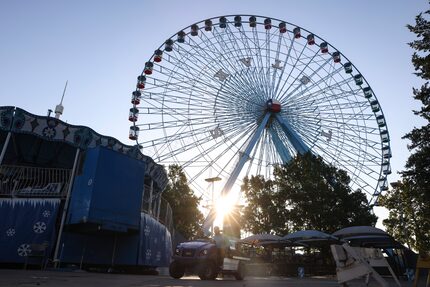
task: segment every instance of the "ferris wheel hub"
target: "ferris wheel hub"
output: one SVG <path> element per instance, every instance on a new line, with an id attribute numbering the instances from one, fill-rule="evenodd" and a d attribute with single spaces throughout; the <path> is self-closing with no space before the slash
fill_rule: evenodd
<path id="1" fill-rule="evenodd" d="M 279 101 L 271 99 L 269 99 L 266 103 L 267 110 L 273 113 L 279 113 L 281 110 L 281 103 Z"/>

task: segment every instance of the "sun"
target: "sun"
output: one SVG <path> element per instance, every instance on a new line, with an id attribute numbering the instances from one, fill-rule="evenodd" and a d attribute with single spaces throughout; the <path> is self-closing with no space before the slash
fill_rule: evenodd
<path id="1" fill-rule="evenodd" d="M 236 200 L 230 195 L 225 195 L 227 196 L 222 196 L 220 197 L 216 200 L 215 205 L 216 217 L 214 222 L 214 226 L 223 226 L 223 222 L 224 218 L 230 214 L 233 210 L 236 204 Z"/>

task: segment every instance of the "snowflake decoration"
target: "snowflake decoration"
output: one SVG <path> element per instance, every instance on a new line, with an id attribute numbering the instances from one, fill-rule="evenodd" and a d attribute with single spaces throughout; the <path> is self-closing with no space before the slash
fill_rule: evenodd
<path id="1" fill-rule="evenodd" d="M 149 260 L 151 256 L 151 251 L 152 250 L 148 249 L 146 251 L 146 259 Z"/>
<path id="2" fill-rule="evenodd" d="M 6 235 L 9 237 L 11 237 L 15 235 L 15 233 L 16 233 L 14 228 L 10 228 L 6 231 Z"/>
<path id="3" fill-rule="evenodd" d="M 44 136 L 50 139 L 52 139 L 56 134 L 56 132 L 54 128 L 50 127 L 45 127 L 47 128 L 44 128 L 42 132 Z"/>
<path id="4" fill-rule="evenodd" d="M 36 222 L 33 226 L 33 228 L 34 232 L 39 234 L 43 233 L 46 229 L 47 227 L 45 223 L 43 222 Z"/>
<path id="5" fill-rule="evenodd" d="M 46 218 L 50 216 L 51 214 L 52 213 L 48 210 L 46 210 L 42 213 L 43 217 L 45 217 Z"/>
<path id="6" fill-rule="evenodd" d="M 147 225 L 144 230 L 144 232 L 145 236 L 149 236 L 150 232 L 150 229 L 148 225 Z"/>
<path id="7" fill-rule="evenodd" d="M 22 244 L 18 247 L 17 251 L 18 255 L 22 257 L 28 256 L 31 253 L 31 249 L 29 244 Z"/>
<path id="8" fill-rule="evenodd" d="M 156 254 L 156 261 L 160 261 L 161 259 L 161 253 L 159 250 Z"/>

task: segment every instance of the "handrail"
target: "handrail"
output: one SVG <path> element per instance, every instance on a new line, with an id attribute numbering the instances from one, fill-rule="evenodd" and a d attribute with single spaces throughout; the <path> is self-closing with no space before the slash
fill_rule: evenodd
<path id="1" fill-rule="evenodd" d="M 31 167 L 27 166 L 4 165 L 0 165 L 0 196 L 3 197 L 61 197 L 60 198 L 65 196 L 70 179 L 71 169 Z"/>

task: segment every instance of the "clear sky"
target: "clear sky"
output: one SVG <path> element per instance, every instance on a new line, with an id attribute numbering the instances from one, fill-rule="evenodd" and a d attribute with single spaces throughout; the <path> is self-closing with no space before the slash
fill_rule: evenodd
<path id="1" fill-rule="evenodd" d="M 0 105 L 18 106 L 36 114 L 46 114 L 49 108 L 54 109 L 60 100 L 66 79 L 69 83 L 64 103 L 65 108 L 62 120 L 70 123 L 90 126 L 99 133 L 116 137 L 124 143 L 133 144 L 128 140 L 130 95 L 136 84 L 136 76 L 141 73 L 144 64 L 165 40 L 183 28 L 210 17 L 234 14 L 252 14 L 278 18 L 302 27 L 325 39 L 345 55 L 359 69 L 371 86 L 381 105 L 387 121 L 391 138 L 393 174 L 389 178 L 390 183 L 400 177 L 396 173 L 402 169 L 408 156 L 407 141 L 400 138 L 415 126 L 421 126 L 422 122 L 411 111 L 420 107 L 412 97 L 412 86 L 419 87 L 422 82 L 414 74 L 411 58 L 413 50 L 406 44 L 414 39 L 414 35 L 407 30 L 405 24 L 414 23 L 414 17 L 420 12 L 429 9 L 428 0 L 363 0 L 357 1 L 335 0 L 304 0 L 300 1 L 280 0 L 219 0 L 215 1 L 177 0 L 124 0 L 120 1 L 106 0 L 37 0 L 1 0 L 0 5 Z"/>

